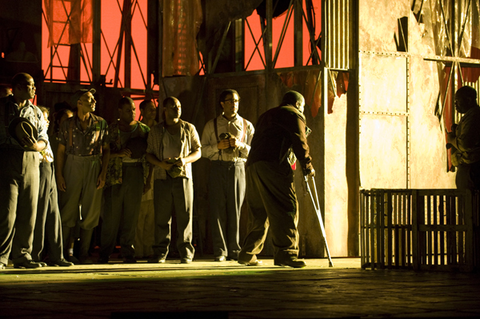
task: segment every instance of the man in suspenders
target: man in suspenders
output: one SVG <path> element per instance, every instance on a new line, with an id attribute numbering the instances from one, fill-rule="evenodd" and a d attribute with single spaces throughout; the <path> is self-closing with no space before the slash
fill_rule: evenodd
<path id="1" fill-rule="evenodd" d="M 100 215 L 103 189 L 105 182 L 110 153 L 109 144 L 107 138 L 107 124 L 104 119 L 94 114 L 96 102 L 94 98 L 95 89 L 77 91 L 72 98 L 72 105 L 78 109 L 76 115 L 64 121 L 60 130 L 60 139 L 57 152 L 56 168 L 57 184 L 59 192 L 64 242 L 63 248 L 67 249 L 71 230 L 79 221 L 80 229 L 80 254 L 79 259 L 80 263 L 89 263 L 93 262 L 87 257 L 94 228 L 98 225 Z"/>
<path id="2" fill-rule="evenodd" d="M 220 94 L 220 104 L 223 110 L 222 114 L 206 123 L 201 139 L 202 145 L 202 156 L 211 160 L 208 194 L 210 206 L 210 216 L 215 260 L 220 262 L 230 259 L 236 260 L 241 248 L 239 242 L 239 225 L 241 209 L 245 195 L 245 164 L 254 132 L 253 124 L 237 114 L 240 98 L 237 90 L 227 89 Z"/>

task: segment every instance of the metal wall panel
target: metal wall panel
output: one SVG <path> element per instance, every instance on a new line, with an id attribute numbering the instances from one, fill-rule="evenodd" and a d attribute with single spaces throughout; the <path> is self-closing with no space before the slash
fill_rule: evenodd
<path id="1" fill-rule="evenodd" d="M 408 92 L 407 73 L 408 59 L 404 56 L 392 54 L 384 54 L 362 53 L 361 57 L 360 88 L 360 172 L 361 186 L 365 188 L 403 188 L 408 187 L 408 109 L 407 96 Z"/>

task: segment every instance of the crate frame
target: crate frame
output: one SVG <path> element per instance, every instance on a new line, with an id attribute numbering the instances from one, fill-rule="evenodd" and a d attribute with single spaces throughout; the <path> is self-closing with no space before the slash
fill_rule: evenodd
<path id="1" fill-rule="evenodd" d="M 478 213 L 474 214 L 480 207 L 480 198 L 476 192 L 473 197 L 471 191 L 461 191 L 454 189 L 371 189 L 360 191 L 360 227 L 361 265 L 363 269 L 378 269 L 393 268 L 421 270 L 472 271 L 479 262 L 476 252 L 479 246 L 473 244 L 479 240 L 478 227 Z"/>

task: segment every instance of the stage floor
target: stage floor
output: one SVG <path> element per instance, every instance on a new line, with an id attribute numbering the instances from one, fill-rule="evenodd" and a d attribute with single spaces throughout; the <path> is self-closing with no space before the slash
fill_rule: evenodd
<path id="1" fill-rule="evenodd" d="M 480 317 L 480 274 L 471 273 L 419 272 L 408 270 L 361 270 L 359 258 L 333 258 L 334 268 L 329 267 L 328 259 L 306 259 L 308 267 L 301 269 L 274 266 L 272 259 L 262 259 L 264 265 L 256 267 L 247 267 L 232 261 L 220 263 L 207 258 L 194 260 L 192 264 L 180 264 L 178 260 L 169 260 L 164 264 L 153 264 L 142 262 L 135 264 L 111 263 L 107 265 L 77 265 L 68 268 L 48 267 L 35 270 L 25 270 L 9 268 L 0 272 L 0 318 L 220 318 L 359 318 Z"/>

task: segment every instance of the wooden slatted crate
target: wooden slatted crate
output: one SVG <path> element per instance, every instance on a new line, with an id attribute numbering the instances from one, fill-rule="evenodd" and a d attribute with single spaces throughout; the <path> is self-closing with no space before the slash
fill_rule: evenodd
<path id="1" fill-rule="evenodd" d="M 472 212 L 476 204 L 470 193 L 451 189 L 373 189 L 361 191 L 361 256 L 362 268 L 404 268 L 434 270 L 452 270 L 471 271 L 477 262 L 474 258 L 474 242 L 475 238 Z"/>

